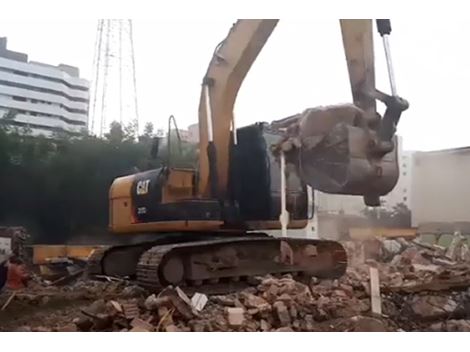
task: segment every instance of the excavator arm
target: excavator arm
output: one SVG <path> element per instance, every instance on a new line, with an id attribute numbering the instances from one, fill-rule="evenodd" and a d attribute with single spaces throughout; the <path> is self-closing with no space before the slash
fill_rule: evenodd
<path id="1" fill-rule="evenodd" d="M 291 148 L 286 155 L 287 161 L 295 164 L 303 181 L 316 189 L 331 193 L 365 195 L 367 205 L 378 205 L 378 196 L 388 193 L 396 183 L 398 174 L 394 152 L 393 137 L 401 112 L 407 108 L 407 102 L 395 95 L 390 96 L 375 89 L 375 78 L 373 37 L 373 24 L 371 19 L 357 20 L 340 20 L 340 24 L 353 99 L 354 107 L 309 109 L 289 120 L 290 125 L 305 126 L 304 130 L 292 128 L 284 130 L 296 131 L 297 148 Z M 237 94 L 246 75 L 277 24 L 278 20 L 269 19 L 257 20 L 248 19 L 236 21 L 225 39 L 217 46 L 203 81 L 199 107 L 200 159 L 198 190 L 199 196 L 211 198 L 224 199 L 227 193 L 228 182 L 230 141 L 235 127 L 233 108 Z M 377 20 L 381 36 L 389 35 L 391 29 L 387 20 Z M 382 119 L 377 113 L 376 99 L 385 103 L 388 109 Z M 286 139 L 292 137 L 287 131 Z"/>

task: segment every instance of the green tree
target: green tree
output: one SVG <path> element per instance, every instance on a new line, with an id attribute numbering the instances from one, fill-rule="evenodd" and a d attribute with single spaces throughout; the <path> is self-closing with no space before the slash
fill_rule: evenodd
<path id="1" fill-rule="evenodd" d="M 130 122 L 124 127 L 124 139 L 128 141 L 134 141 L 137 139 L 138 131 L 138 124 L 137 120 L 134 120 Z"/>
<path id="2" fill-rule="evenodd" d="M 105 134 L 105 138 L 112 143 L 120 143 L 124 140 L 125 134 L 123 130 L 122 126 L 119 122 L 115 121 L 114 121 L 110 124 L 110 128 L 109 133 Z"/>
<path id="3" fill-rule="evenodd" d="M 144 127 L 144 131 L 143 136 L 149 137 L 153 137 L 154 135 L 154 126 L 152 122 L 147 122 Z"/>
<path id="4" fill-rule="evenodd" d="M 120 124 L 114 122 L 105 138 L 98 138 L 84 133 L 74 138 L 57 135 L 52 138 L 30 136 L 0 128 L 0 225 L 24 225 L 35 237 L 35 242 L 52 243 L 64 243 L 78 236 L 93 236 L 86 241 L 99 241 L 107 233 L 108 211 L 108 196 L 109 188 L 115 178 L 134 173 L 136 168 L 146 170 L 160 167 L 167 162 L 168 150 L 164 145 L 156 158 L 150 158 L 151 143 L 140 138 L 136 140 L 127 140 Z M 196 147 L 183 141 L 181 152 L 175 145 L 172 149 L 172 165 L 181 166 L 195 166 Z"/>

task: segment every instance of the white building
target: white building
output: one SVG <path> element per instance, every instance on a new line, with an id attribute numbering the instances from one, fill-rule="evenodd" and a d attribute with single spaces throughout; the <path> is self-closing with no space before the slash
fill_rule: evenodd
<path id="1" fill-rule="evenodd" d="M 188 133 L 189 141 L 189 142 L 194 143 L 198 143 L 199 141 L 199 127 L 198 123 L 196 123 L 189 126 L 188 125 L 188 129 L 189 135 Z"/>
<path id="2" fill-rule="evenodd" d="M 395 205 L 402 203 L 406 205 L 411 210 L 411 188 L 413 168 L 413 159 L 414 151 L 407 151 L 403 150 L 402 143 L 402 137 L 398 135 L 398 149 L 399 171 L 400 173 L 398 181 L 394 189 L 387 195 L 383 197 L 385 209 L 391 210 Z"/>
<path id="3" fill-rule="evenodd" d="M 89 92 L 89 82 L 79 77 L 79 68 L 62 64 L 55 66 L 29 61 L 27 54 L 7 50 L 7 38 L 0 38 L 0 118 L 4 118 L 8 112 L 12 112 L 8 124 L 19 127 L 28 127 L 34 135 L 44 135 L 48 137 L 52 136 L 54 132 L 65 132 L 72 135 L 87 128 L 88 120 Z"/>
<path id="4" fill-rule="evenodd" d="M 424 223 L 441 222 L 447 223 L 462 222 L 470 222 L 470 147 L 457 148 L 425 152 L 416 152 L 414 158 L 414 164 L 412 192 L 412 226 L 418 226 Z"/>

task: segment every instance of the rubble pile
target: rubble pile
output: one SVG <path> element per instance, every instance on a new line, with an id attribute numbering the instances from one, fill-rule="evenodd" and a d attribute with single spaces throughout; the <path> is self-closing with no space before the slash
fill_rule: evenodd
<path id="1" fill-rule="evenodd" d="M 381 240 L 377 239 L 361 242 L 349 242 L 345 244 L 349 257 L 349 264 L 348 268 L 349 274 L 363 281 L 366 277 L 371 266 L 375 267 L 379 270 L 381 286 L 387 291 L 400 292 L 439 291 L 450 289 L 462 289 L 470 286 L 470 253 L 463 237 L 456 237 L 448 248 L 421 243 L 415 240 L 409 241 L 403 239 L 391 240 Z"/>
<path id="2" fill-rule="evenodd" d="M 374 239 L 369 241 L 343 243 L 349 255 L 349 264 L 346 274 L 338 280 L 320 280 L 314 277 L 284 275 L 280 277 L 257 277 L 244 289 L 233 293 L 221 295 L 207 295 L 201 292 L 188 294 L 178 287 L 168 287 L 160 292 L 148 292 L 130 282 L 119 280 L 97 281 L 81 280 L 63 287 L 50 287 L 33 290 L 28 299 L 31 305 L 46 306 L 61 296 L 78 304 L 66 313 L 67 319 L 48 319 L 48 324 L 43 320 L 18 328 L 28 331 L 117 331 L 128 332 L 251 331 L 277 331 L 281 332 L 298 331 L 470 331 L 470 261 L 464 240 L 456 240 L 447 248 L 399 239 L 395 240 Z M 371 285 L 371 278 L 377 274 L 378 286 Z M 60 310 L 55 315 L 62 316 L 65 310 Z M 26 299 L 24 295 L 16 299 Z M 374 309 L 378 303 L 380 310 Z"/>

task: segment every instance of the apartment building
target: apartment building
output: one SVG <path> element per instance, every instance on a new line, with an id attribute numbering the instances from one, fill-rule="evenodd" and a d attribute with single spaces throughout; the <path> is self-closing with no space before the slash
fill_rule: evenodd
<path id="1" fill-rule="evenodd" d="M 79 68 L 63 64 L 55 66 L 28 60 L 28 54 L 7 50 L 7 38 L 3 37 L 0 41 L 0 118 L 7 118 L 6 124 L 19 128 L 26 127 L 34 135 L 43 135 L 47 137 L 53 136 L 55 132 L 60 132 L 75 135 L 88 128 L 89 82 L 79 76 Z"/>

